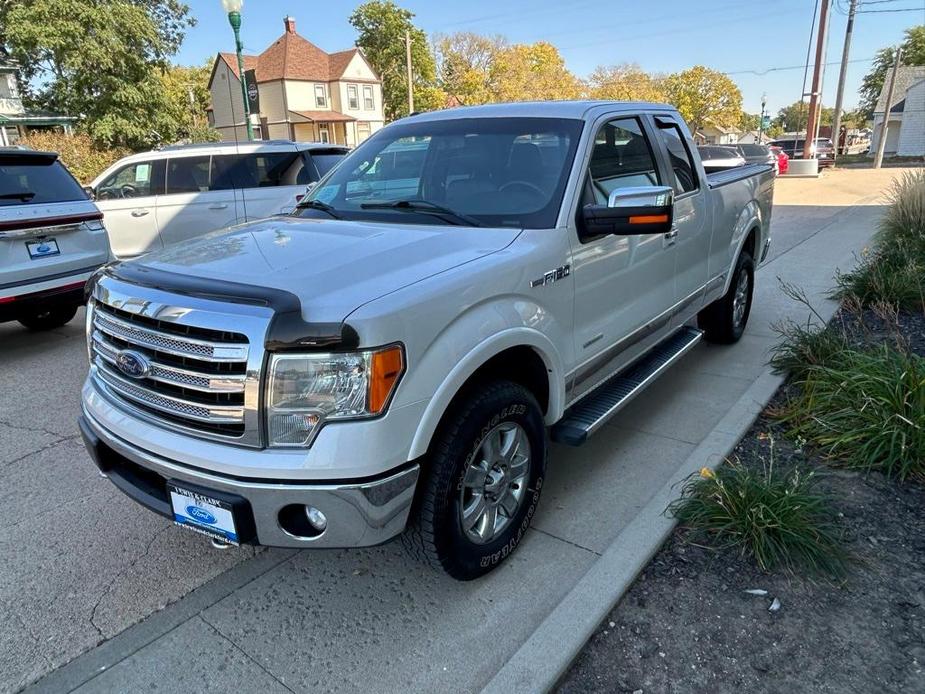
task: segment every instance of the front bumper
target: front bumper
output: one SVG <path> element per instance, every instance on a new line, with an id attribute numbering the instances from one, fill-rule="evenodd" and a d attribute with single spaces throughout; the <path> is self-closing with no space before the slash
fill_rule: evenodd
<path id="1" fill-rule="evenodd" d="M 314 483 L 289 480 L 259 480 L 235 478 L 202 471 L 148 452 L 109 433 L 85 410 L 79 421 L 80 430 L 89 453 L 101 472 L 131 498 L 159 514 L 173 519 L 166 483 L 171 480 L 240 497 L 246 501 L 245 517 L 238 522 L 245 529 L 240 540 L 269 546 L 303 548 L 309 547 L 326 548 L 360 547 L 380 544 L 399 534 L 404 528 L 409 514 L 420 467 L 414 464 L 373 479 L 338 482 Z M 328 519 L 324 532 L 313 537 L 291 534 L 280 523 L 280 510 L 291 505 L 310 505 L 321 511 Z"/>

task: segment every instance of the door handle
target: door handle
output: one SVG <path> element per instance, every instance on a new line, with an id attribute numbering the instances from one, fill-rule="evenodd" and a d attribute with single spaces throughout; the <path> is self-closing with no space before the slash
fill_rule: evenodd
<path id="1" fill-rule="evenodd" d="M 131 216 L 138 218 L 145 216 L 149 214 L 149 210 L 145 209 L 136 209 L 131 212 Z"/>
<path id="2" fill-rule="evenodd" d="M 209 206 L 209 209 L 214 210 L 222 210 L 227 208 L 229 204 L 225 203 L 217 203 Z"/>

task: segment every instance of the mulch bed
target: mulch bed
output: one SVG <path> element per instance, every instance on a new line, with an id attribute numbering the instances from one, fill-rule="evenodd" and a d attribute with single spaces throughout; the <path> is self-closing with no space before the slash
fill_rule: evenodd
<path id="1" fill-rule="evenodd" d="M 848 577 L 840 584 L 777 573 L 764 573 L 734 550 L 715 551 L 687 543 L 684 529 L 677 529 L 590 640 L 559 686 L 559 692 L 682 692 L 686 693 L 793 692 L 925 692 L 925 487 L 915 483 L 899 484 L 878 473 L 865 474 L 828 467 L 816 452 L 802 448 L 773 419 L 762 414 L 733 453 L 747 466 L 767 465 L 773 444 L 775 465 L 783 472 L 797 464 L 817 471 L 821 488 L 833 495 L 848 549 L 856 560 Z M 889 338 L 890 328 L 865 311 L 863 329 L 857 316 L 840 316 L 855 341 L 874 342 Z M 917 353 L 925 355 L 925 316 L 901 315 L 901 332 Z M 745 590 L 767 590 L 767 595 L 752 595 Z M 781 608 L 769 611 L 776 597 Z"/>

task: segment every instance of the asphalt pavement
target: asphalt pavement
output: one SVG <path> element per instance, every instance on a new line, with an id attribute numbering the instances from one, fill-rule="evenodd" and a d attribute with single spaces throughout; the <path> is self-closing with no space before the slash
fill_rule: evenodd
<path id="1" fill-rule="evenodd" d="M 244 548 L 221 551 L 131 502 L 97 474 L 82 448 L 75 424 L 86 361 L 82 313 L 69 326 L 43 334 L 28 333 L 15 324 L 0 324 L 0 602 L 5 606 L 0 639 L 0 692 L 12 692 L 34 683 L 43 691 L 214 691 L 224 689 L 278 691 L 332 690 L 475 691 L 495 679 L 513 657 L 529 657 L 523 649 L 606 556 L 622 532 L 647 513 L 664 510 L 660 494 L 694 452 L 710 447 L 713 435 L 766 372 L 767 353 L 776 338 L 771 324 L 785 317 L 804 318 L 807 310 L 783 296 L 776 277 L 804 286 L 820 308 L 833 310 L 824 297 L 836 268 L 847 269 L 868 242 L 880 211 L 881 192 L 898 170 L 849 170 L 828 173 L 821 179 L 778 180 L 775 201 L 771 262 L 760 269 L 755 306 L 744 340 L 732 347 L 701 345 L 581 448 L 552 447 L 548 480 L 534 525 L 516 554 L 498 570 L 477 582 L 459 583 L 408 560 L 398 542 L 367 550 L 290 551 Z"/>

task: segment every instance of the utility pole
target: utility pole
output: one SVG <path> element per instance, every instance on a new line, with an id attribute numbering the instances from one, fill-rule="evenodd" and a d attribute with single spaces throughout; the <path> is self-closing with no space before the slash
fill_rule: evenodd
<path id="1" fill-rule="evenodd" d="M 406 30 L 405 34 L 406 54 L 407 88 L 409 114 L 414 113 L 413 81 L 412 68 L 411 45 L 411 39 L 410 30 Z"/>
<path id="2" fill-rule="evenodd" d="M 811 89 L 811 94 L 806 136 L 804 145 L 803 158 L 808 159 L 813 158 L 813 151 L 814 139 L 819 117 L 818 109 L 819 105 L 824 56 L 828 23 L 828 11 L 831 0 L 822 0 L 815 59 L 815 64 Z"/>
<path id="3" fill-rule="evenodd" d="M 889 117 L 893 103 L 893 97 L 896 79 L 901 60 L 902 47 L 899 45 L 896 50 L 894 63 L 886 96 L 884 116 L 874 163 L 874 168 L 877 169 L 881 168 L 884 154 L 889 125 Z"/>
<path id="4" fill-rule="evenodd" d="M 842 113 L 844 89 L 852 36 L 858 0 L 850 0 L 850 4 L 843 50 L 840 68 L 833 121 L 833 140 L 835 144 L 835 157 L 836 161 L 839 154 L 840 132 Z M 846 151 L 847 149 L 847 136 L 846 138 Z"/>

